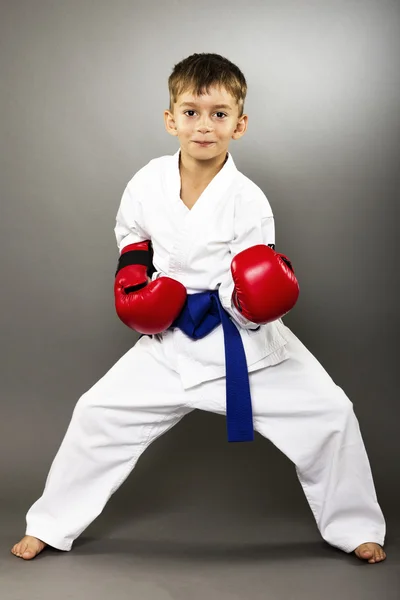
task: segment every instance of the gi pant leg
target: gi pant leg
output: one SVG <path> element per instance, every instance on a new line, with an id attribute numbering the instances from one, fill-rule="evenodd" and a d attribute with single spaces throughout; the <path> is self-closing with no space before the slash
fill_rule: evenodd
<path id="1" fill-rule="evenodd" d="M 73 542 L 102 511 L 107 501 L 129 475 L 143 451 L 156 439 L 178 423 L 184 415 L 192 411 L 189 404 L 193 394 L 185 393 L 178 374 L 171 368 L 171 358 L 166 355 L 165 346 L 153 339 L 144 337 L 130 350 L 88 391 L 80 397 L 73 412 L 70 424 L 49 472 L 42 497 L 35 502 L 28 512 L 26 534 L 34 536 L 60 550 L 70 550 Z"/>
<path id="2" fill-rule="evenodd" d="M 375 542 L 383 546 L 386 529 L 384 517 L 378 503 L 368 458 L 352 403 L 341 388 L 336 385 L 322 366 L 287 326 L 289 359 L 279 364 L 251 372 L 249 376 L 252 401 L 254 429 L 267 438 L 294 463 L 297 475 L 314 516 L 319 530 L 324 540 L 348 553 L 364 542 Z M 204 385 L 203 392 L 204 401 L 198 407 L 225 415 L 225 380 L 218 380 Z"/>
<path id="3" fill-rule="evenodd" d="M 173 345 L 158 344 L 147 338 L 142 338 L 115 366 L 78 401 L 68 430 L 50 470 L 43 495 L 28 511 L 26 534 L 34 536 L 61 550 L 70 550 L 73 542 L 100 513 L 109 498 L 129 475 L 144 449 L 194 408 L 226 414 L 226 378 L 209 381 L 188 390 L 183 390 L 178 373 L 173 369 Z M 320 364 L 287 327 L 289 358 L 280 364 L 251 372 L 249 376 L 255 429 L 282 451 L 295 465 L 297 474 L 323 539 L 346 552 L 351 552 L 362 542 L 371 541 L 383 545 L 385 534 L 385 521 L 377 500 L 368 459 L 352 404 L 341 388 L 336 385 Z"/>

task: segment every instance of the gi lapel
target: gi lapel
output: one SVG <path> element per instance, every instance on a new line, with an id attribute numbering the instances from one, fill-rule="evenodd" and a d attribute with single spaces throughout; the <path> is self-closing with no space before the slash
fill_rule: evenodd
<path id="1" fill-rule="evenodd" d="M 172 161 L 171 168 L 165 173 L 167 192 L 173 208 L 178 213 L 180 217 L 184 216 L 185 222 L 185 226 L 189 226 L 196 221 L 209 218 L 216 207 L 223 199 L 227 191 L 234 181 L 235 177 L 238 172 L 232 157 L 228 151 L 228 158 L 222 169 L 221 169 L 204 190 L 190 211 L 180 198 L 181 181 L 179 167 L 179 163 L 180 149 L 171 157 Z"/>

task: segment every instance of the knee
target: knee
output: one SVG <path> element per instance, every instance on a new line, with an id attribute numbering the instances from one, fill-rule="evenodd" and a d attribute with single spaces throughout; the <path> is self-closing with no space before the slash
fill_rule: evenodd
<path id="1" fill-rule="evenodd" d="M 338 385 L 334 384 L 330 389 L 327 400 L 329 412 L 334 416 L 335 420 L 346 420 L 353 412 L 353 404 L 343 390 Z"/>
<path id="2" fill-rule="evenodd" d="M 73 416 L 81 419 L 89 414 L 92 414 L 95 410 L 95 409 L 99 407 L 98 402 L 93 394 L 88 391 L 81 395 L 76 404 L 73 412 Z"/>

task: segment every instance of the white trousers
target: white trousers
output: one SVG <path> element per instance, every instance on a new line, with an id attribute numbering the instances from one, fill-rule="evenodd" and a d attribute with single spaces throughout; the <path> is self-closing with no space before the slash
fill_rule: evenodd
<path id="1" fill-rule="evenodd" d="M 226 415 L 225 378 L 206 382 L 187 390 L 183 389 L 176 367 L 172 336 L 161 341 L 143 336 L 94 386 L 81 396 L 75 407 L 68 429 L 50 469 L 43 494 L 28 510 L 26 534 L 34 536 L 60 550 L 70 550 L 74 541 L 102 511 L 109 498 L 128 477 L 144 450 L 157 438 L 177 424 L 184 416 L 196 408 Z M 385 520 L 377 500 L 369 462 L 352 404 L 341 388 L 336 385 L 322 366 L 287 326 L 289 358 L 275 366 L 265 367 L 249 374 L 253 413 L 254 429 L 267 438 L 292 461 L 321 535 L 326 542 L 346 552 L 351 552 L 363 542 L 375 542 L 383 546 L 386 531 Z"/>

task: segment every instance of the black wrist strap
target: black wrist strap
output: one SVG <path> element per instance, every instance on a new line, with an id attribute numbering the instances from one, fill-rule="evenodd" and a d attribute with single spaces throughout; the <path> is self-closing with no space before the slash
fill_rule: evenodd
<path id="1" fill-rule="evenodd" d="M 117 268 L 115 275 L 116 276 L 121 269 L 127 266 L 132 265 L 142 265 L 147 267 L 147 274 L 150 279 L 156 270 L 154 267 L 152 260 L 153 258 L 153 249 L 151 243 L 149 243 L 149 250 L 132 250 L 125 253 L 120 256 L 118 261 Z"/>

